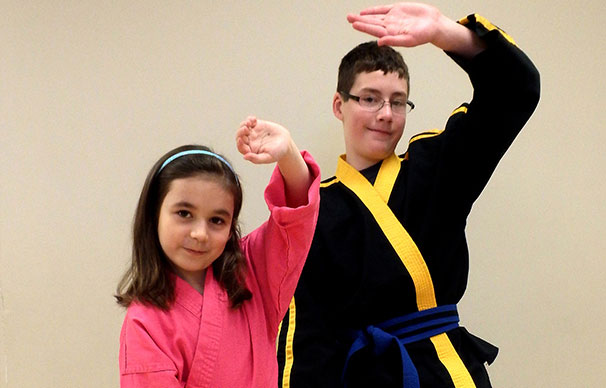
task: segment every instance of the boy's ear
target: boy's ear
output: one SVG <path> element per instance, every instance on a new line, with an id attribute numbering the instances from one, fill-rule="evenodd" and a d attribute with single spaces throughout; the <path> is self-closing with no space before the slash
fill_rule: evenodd
<path id="1" fill-rule="evenodd" d="M 334 96 L 333 97 L 333 103 L 332 105 L 333 109 L 333 113 L 337 119 L 338 118 L 341 121 L 343 121 L 343 114 L 341 109 L 344 102 L 340 93 L 336 92 Z"/>

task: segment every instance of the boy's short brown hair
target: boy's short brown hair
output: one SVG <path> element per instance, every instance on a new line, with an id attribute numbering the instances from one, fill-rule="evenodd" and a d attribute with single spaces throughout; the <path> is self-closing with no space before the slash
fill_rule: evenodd
<path id="1" fill-rule="evenodd" d="M 353 85 L 358 74 L 364 72 L 372 72 L 380 70 L 386 74 L 392 72 L 396 73 L 407 81 L 408 92 L 410 88 L 410 82 L 408 68 L 401 54 L 389 46 L 379 46 L 375 40 L 360 44 L 347 53 L 342 59 L 339 67 L 337 89 L 338 92 L 342 92 L 349 93 Z"/>

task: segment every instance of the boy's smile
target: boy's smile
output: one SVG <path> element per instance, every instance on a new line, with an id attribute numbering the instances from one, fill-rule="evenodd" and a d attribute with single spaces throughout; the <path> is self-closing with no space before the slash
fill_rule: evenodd
<path id="1" fill-rule="evenodd" d="M 346 101 L 340 93 L 336 93 L 333 99 L 333 111 L 336 117 L 343 122 L 347 162 L 358 170 L 363 169 L 377 163 L 391 155 L 394 151 L 402 135 L 406 119 L 406 114 L 393 114 L 390 104 L 386 103 L 379 111 L 373 112 L 363 109 L 358 102 L 351 98 Z M 390 100 L 395 98 L 407 100 L 408 82 L 403 78 L 399 78 L 398 74 L 393 72 L 385 74 L 381 70 L 376 71 L 359 73 L 349 93 L 358 96 L 363 93 L 370 92 L 385 100 Z"/>

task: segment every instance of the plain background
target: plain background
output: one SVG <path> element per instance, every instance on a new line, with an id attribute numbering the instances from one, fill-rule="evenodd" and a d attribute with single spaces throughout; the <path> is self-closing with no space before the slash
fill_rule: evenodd
<path id="1" fill-rule="evenodd" d="M 243 229 L 249 232 L 268 216 L 261 194 L 273 167 L 250 165 L 239 156 L 233 138 L 239 122 L 251 114 L 286 125 L 301 148 L 310 150 L 320 164 L 325 178 L 333 175 L 337 155 L 343 152 L 341 125 L 330 110 L 339 60 L 351 47 L 372 38 L 351 29 L 344 16 L 377 3 L 365 0 L 335 1 L 65 1 L 3 0 L 0 5 L 0 312 L 0 388 L 54 387 L 118 387 L 118 338 L 124 312 L 111 297 L 129 259 L 131 221 L 142 184 L 151 165 L 167 150 L 185 143 L 205 143 L 228 157 L 242 176 L 245 193 Z M 533 60 L 542 75 L 542 94 L 538 109 L 508 152 L 472 211 L 468 225 L 471 266 L 468 290 L 460 306 L 462 322 L 472 332 L 499 346 L 501 353 L 489 371 L 495 387 L 606 387 L 605 290 L 606 152 L 604 69 L 606 53 L 603 26 L 606 13 L 603 1 L 490 0 L 440 1 L 433 3 L 454 20 L 476 11 L 507 31 Z M 412 134 L 443 126 L 450 111 L 472 95 L 467 77 L 445 54 L 431 46 L 401 50 L 411 69 L 411 98 L 418 106 L 409 118 L 399 151 L 403 152 Z"/>

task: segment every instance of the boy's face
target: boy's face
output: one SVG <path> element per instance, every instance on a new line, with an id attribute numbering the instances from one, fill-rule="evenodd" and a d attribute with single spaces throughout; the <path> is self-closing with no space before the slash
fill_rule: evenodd
<path id="1" fill-rule="evenodd" d="M 379 111 L 374 112 L 363 109 L 358 102 L 350 98 L 346 102 L 340 94 L 336 93 L 333 99 L 333 111 L 336 117 L 343 122 L 346 153 L 346 159 L 348 163 L 358 170 L 363 169 L 379 162 L 392 154 L 402 135 L 406 120 L 406 114 L 393 114 L 390 104 L 386 103 Z M 349 94 L 356 96 L 370 92 L 382 100 L 407 99 L 408 84 L 404 78 L 399 78 L 398 74 L 393 72 L 385 74 L 380 70 L 372 72 L 364 72 L 357 75 Z"/>

